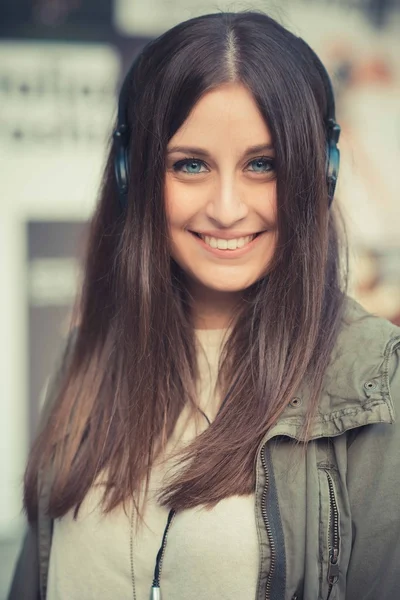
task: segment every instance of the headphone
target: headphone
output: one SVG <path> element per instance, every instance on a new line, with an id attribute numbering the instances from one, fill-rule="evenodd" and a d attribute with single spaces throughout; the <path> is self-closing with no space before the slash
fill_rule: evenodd
<path id="1" fill-rule="evenodd" d="M 119 201 L 121 212 L 125 212 L 127 205 L 127 199 L 129 175 L 129 134 L 127 110 L 128 106 L 130 75 L 135 69 L 141 57 L 141 52 L 135 59 L 124 80 L 118 100 L 118 110 L 117 127 L 113 133 L 114 153 L 114 167 L 116 180 L 119 193 Z M 319 72 L 325 87 L 327 99 L 327 107 L 325 120 L 326 140 L 326 179 L 328 191 L 328 208 L 330 208 L 333 200 L 339 172 L 340 152 L 337 146 L 341 129 L 335 118 L 335 104 L 333 88 L 330 78 L 323 64 L 313 50 L 301 38 L 297 38 L 311 53 L 315 65 Z"/>
<path id="2" fill-rule="evenodd" d="M 127 113 L 130 76 L 134 71 L 141 57 L 140 52 L 129 69 L 122 85 L 118 101 L 117 126 L 113 133 L 114 153 L 114 167 L 116 180 L 119 193 L 119 202 L 121 212 L 125 212 L 127 205 L 127 200 L 129 173 L 129 133 Z"/>
<path id="3" fill-rule="evenodd" d="M 339 139 L 341 130 L 340 125 L 336 122 L 335 111 L 335 101 L 332 83 L 328 73 L 324 65 L 317 55 L 307 43 L 301 38 L 297 38 L 297 41 L 304 46 L 311 55 L 314 65 L 319 72 L 325 88 L 327 101 L 326 114 L 324 121 L 325 125 L 326 139 L 326 164 L 325 168 L 328 193 L 328 208 L 330 208 L 333 201 L 336 186 L 339 172 L 340 160 L 340 152 L 337 146 Z"/>

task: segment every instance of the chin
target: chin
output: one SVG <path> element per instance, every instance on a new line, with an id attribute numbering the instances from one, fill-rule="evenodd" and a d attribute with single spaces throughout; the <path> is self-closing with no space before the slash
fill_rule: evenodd
<path id="1" fill-rule="evenodd" d="M 258 278 L 256 277 L 251 279 L 248 278 L 240 280 L 232 280 L 232 278 L 228 278 L 225 280 L 222 278 L 217 279 L 207 278 L 196 278 L 197 281 L 202 287 L 216 292 L 235 293 L 243 291 L 248 288 L 256 282 Z"/>

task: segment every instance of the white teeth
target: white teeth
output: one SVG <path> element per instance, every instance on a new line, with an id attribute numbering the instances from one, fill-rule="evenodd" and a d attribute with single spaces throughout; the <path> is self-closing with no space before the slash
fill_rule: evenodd
<path id="1" fill-rule="evenodd" d="M 208 236 L 200 236 L 205 242 L 213 248 L 218 248 L 218 243 L 216 238 Z"/>
<path id="2" fill-rule="evenodd" d="M 225 250 L 233 250 L 244 247 L 244 246 L 252 241 L 257 235 L 253 235 L 230 240 L 222 239 L 218 239 L 214 237 L 208 236 L 199 235 L 210 247 Z"/>

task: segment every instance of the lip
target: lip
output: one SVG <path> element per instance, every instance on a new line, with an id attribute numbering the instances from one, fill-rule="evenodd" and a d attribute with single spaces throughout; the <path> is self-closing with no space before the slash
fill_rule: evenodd
<path id="1" fill-rule="evenodd" d="M 253 240 L 242 248 L 238 248 L 234 250 L 222 250 L 217 248 L 213 248 L 206 244 L 201 238 L 197 236 L 190 230 L 191 237 L 205 250 L 211 254 L 217 257 L 226 259 L 230 259 L 239 258 L 245 255 L 253 250 L 254 248 L 267 232 L 267 231 L 260 232 L 260 234 Z M 220 239 L 232 239 L 224 237 Z M 238 237 L 246 237 L 242 235 Z"/>
<path id="2" fill-rule="evenodd" d="M 193 229 L 190 233 L 196 233 L 200 234 L 204 236 L 214 237 L 218 239 L 226 239 L 228 240 L 233 239 L 237 239 L 241 237 L 245 237 L 255 235 L 255 234 L 264 232 L 263 230 L 259 231 L 245 231 L 233 230 L 228 232 L 224 232 L 220 230 L 194 231 Z"/>

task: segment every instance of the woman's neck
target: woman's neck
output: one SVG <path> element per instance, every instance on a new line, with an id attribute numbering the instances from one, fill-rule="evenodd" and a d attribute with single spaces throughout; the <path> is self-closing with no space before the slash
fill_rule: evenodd
<path id="1" fill-rule="evenodd" d="M 223 292 L 214 290 L 192 285 L 190 291 L 192 298 L 192 310 L 194 329 L 207 329 L 211 330 L 226 329 L 232 325 L 232 319 L 236 309 L 241 300 L 241 292 Z"/>

